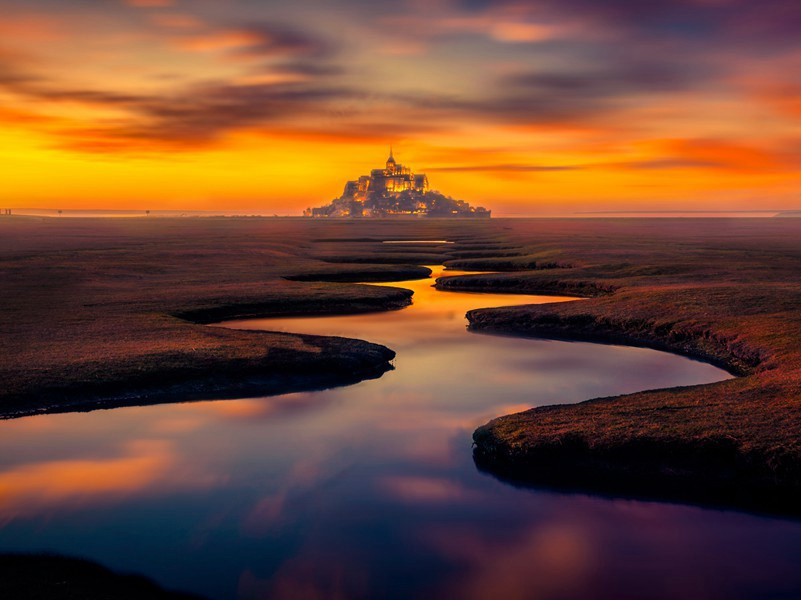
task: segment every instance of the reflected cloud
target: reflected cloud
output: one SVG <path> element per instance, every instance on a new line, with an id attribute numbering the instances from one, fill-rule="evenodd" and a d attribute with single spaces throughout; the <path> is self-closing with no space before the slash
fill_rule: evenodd
<path id="1" fill-rule="evenodd" d="M 155 25 L 169 29 L 177 29 L 184 30 L 201 28 L 205 23 L 195 16 L 190 14 L 177 12 L 166 13 L 158 12 L 150 16 L 150 19 Z"/>
<path id="2" fill-rule="evenodd" d="M 188 415 L 190 416 L 184 416 L 166 417 L 162 419 L 157 419 L 152 423 L 151 430 L 154 434 L 162 434 L 169 435 L 184 434 L 199 430 L 208 424 L 209 420 L 200 416 Z"/>
<path id="3" fill-rule="evenodd" d="M 169 7 L 174 4 L 175 0 L 124 0 L 125 3 L 131 6 L 139 8 L 160 8 Z"/>
<path id="4" fill-rule="evenodd" d="M 601 598 L 597 593 L 604 593 L 588 584 L 588 578 L 597 567 L 597 549 L 584 528 L 566 523 L 560 522 L 526 529 L 515 539 L 492 540 L 488 534 L 484 538 L 468 535 L 458 529 L 438 527 L 424 537 L 440 553 L 463 566 L 460 577 L 444 585 L 440 590 L 442 596 L 477 600 L 492 597 L 526 600 L 588 597 Z"/>
<path id="5" fill-rule="evenodd" d="M 231 420 L 254 421 L 284 417 L 326 406 L 331 402 L 332 398 L 324 398 L 317 394 L 305 392 L 259 398 L 213 401 L 200 403 L 197 410 Z"/>
<path id="6" fill-rule="evenodd" d="M 371 588 L 370 575 L 365 566 L 346 561 L 343 557 L 326 553 L 318 556 L 308 555 L 291 558 L 284 563 L 273 578 L 260 578 L 248 569 L 240 577 L 236 597 L 246 600 L 262 600 L 266 598 L 281 598 L 346 600 L 352 598 L 369 597 Z"/>
<path id="7" fill-rule="evenodd" d="M 311 497 L 328 483 L 337 481 L 349 464 L 344 465 L 336 456 L 332 457 L 327 448 L 308 448 L 315 455 L 297 460 L 281 478 L 274 491 L 258 500 L 244 515 L 240 525 L 240 533 L 247 537 L 259 538 L 273 533 L 284 524 L 297 517 L 298 501 L 305 497 Z"/>
<path id="8" fill-rule="evenodd" d="M 458 483 L 442 478 L 414 476 L 393 476 L 381 478 L 377 482 L 377 487 L 386 495 L 392 499 L 410 503 L 448 503 L 466 500 L 474 497 L 475 493 L 465 488 Z"/>
<path id="9" fill-rule="evenodd" d="M 119 547 L 119 523 L 143 549 L 142 561 L 155 572 L 168 564 L 166 579 L 185 577 L 198 592 L 219 585 L 214 595 L 247 598 L 302 597 L 380 597 L 399 593 L 412 597 L 544 599 L 599 596 L 598 590 L 613 590 L 615 600 L 638 588 L 664 593 L 664 598 L 691 597 L 713 569 L 723 589 L 738 591 L 752 581 L 798 582 L 797 560 L 792 560 L 801 532 L 790 523 L 736 514 L 517 489 L 478 472 L 470 456 L 470 431 L 493 416 L 559 400 L 577 400 L 641 389 L 661 377 L 667 385 L 717 381 L 728 376 L 713 367 L 651 350 L 471 335 L 464 330 L 463 310 L 484 305 L 554 301 L 549 297 L 503 296 L 436 291 L 424 280 L 401 285 L 418 286 L 415 306 L 390 314 L 279 321 L 310 326 L 310 333 L 331 333 L 323 327 L 348 323 L 348 334 L 369 338 L 383 331 L 414 343 L 385 377 L 348 387 L 269 398 L 158 405 L 85 413 L 66 413 L 6 421 L 0 439 L 0 521 L 4 526 L 2 543 L 119 553 L 119 565 L 130 558 L 130 547 Z M 664 564 L 679 567 L 687 579 L 674 584 L 673 573 L 652 578 Z M 721 531 L 732 537 L 749 543 L 728 544 Z M 761 549 L 755 564 L 752 540 Z"/>
<path id="10" fill-rule="evenodd" d="M 159 440 L 140 440 L 127 443 L 125 455 L 115 458 L 59 460 L 20 465 L 0 473 L 0 518 L 7 521 L 15 517 L 38 512 L 44 508 L 56 504 L 61 507 L 86 502 L 95 502 L 104 498 L 124 496 L 144 489 L 163 479 L 176 464 L 176 457 L 169 442 Z"/>

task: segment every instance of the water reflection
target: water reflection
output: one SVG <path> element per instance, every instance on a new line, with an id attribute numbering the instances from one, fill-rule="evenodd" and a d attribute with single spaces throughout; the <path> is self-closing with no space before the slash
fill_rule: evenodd
<path id="1" fill-rule="evenodd" d="M 578 300 L 573 297 L 514 295 L 440 291 L 432 286 L 432 278 L 402 283 L 378 283 L 370 285 L 401 286 L 414 292 L 412 306 L 399 311 L 352 315 L 269 319 L 254 319 L 226 321 L 225 327 L 245 329 L 259 329 L 288 332 L 355 337 L 390 346 L 398 352 L 398 359 L 403 360 L 409 356 L 401 350 L 414 346 L 416 351 L 437 344 L 442 348 L 453 345 L 457 350 L 466 343 L 464 315 L 468 310 L 485 307 L 572 301 Z M 433 278 L 444 276 L 469 275 L 473 273 L 454 270 L 445 270 L 440 266 L 430 266 Z M 459 367 L 449 362 L 432 365 L 439 370 L 439 376 L 447 376 L 449 369 Z"/>
<path id="2" fill-rule="evenodd" d="M 0 548 L 4 550 L 48 550 L 98 559 L 114 569 L 144 573 L 166 586 L 223 598 L 360 597 L 657 598 L 747 598 L 801 592 L 801 526 L 797 523 L 697 508 L 516 489 L 478 472 L 471 461 L 471 430 L 493 416 L 540 404 L 568 402 L 651 387 L 716 381 L 728 375 L 708 365 L 645 349 L 473 335 L 465 332 L 464 311 L 481 306 L 555 301 L 546 297 L 491 296 L 434 291 L 429 280 L 400 284 L 415 289 L 415 305 L 398 312 L 347 317 L 239 322 L 230 326 L 347 335 L 385 343 L 397 350 L 396 369 L 381 378 L 345 388 L 265 398 L 128 408 L 87 413 L 38 416 L 0 423 Z"/>
<path id="3" fill-rule="evenodd" d="M 136 440 L 128 444 L 127 452 L 120 457 L 45 461 L 15 466 L 0 473 L 0 508 L 4 519 L 10 519 L 21 514 L 34 514 L 43 508 L 55 504 L 63 505 L 72 502 L 81 502 L 88 495 L 92 503 L 95 498 L 121 495 L 150 486 L 168 471 L 173 461 L 173 456 L 168 444 L 164 441 Z"/>

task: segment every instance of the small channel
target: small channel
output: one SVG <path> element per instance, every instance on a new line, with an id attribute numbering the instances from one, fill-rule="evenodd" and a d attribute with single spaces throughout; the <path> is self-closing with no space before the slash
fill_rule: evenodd
<path id="1" fill-rule="evenodd" d="M 563 298 L 436 291 L 430 279 L 390 284 L 414 290 L 413 305 L 400 311 L 347 316 L 228 321 L 225 327 L 358 337 L 396 349 L 395 369 L 376 380 L 329 390 L 272 397 L 125 408 L 81 414 L 44 415 L 0 422 L 0 551 L 50 551 L 93 559 L 119 571 L 141 573 L 168 587 L 219 598 L 492 598 L 731 598 L 792 596 L 801 589 L 801 523 L 696 507 L 515 488 L 479 472 L 472 461 L 470 436 L 475 427 L 495 416 L 530 407 L 669 386 L 708 383 L 731 377 L 714 366 L 650 349 L 470 334 L 463 313 L 472 308 L 576 300 Z M 461 274 L 434 267 L 434 276 Z"/>

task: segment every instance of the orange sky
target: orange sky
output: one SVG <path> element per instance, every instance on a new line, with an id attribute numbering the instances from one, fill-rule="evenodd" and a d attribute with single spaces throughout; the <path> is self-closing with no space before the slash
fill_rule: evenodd
<path id="1" fill-rule="evenodd" d="M 89 0 L 78 3 L 43 0 L 0 2 L 0 162 L 4 181 L 2 205 L 14 207 L 216 210 L 250 210 L 291 215 L 340 195 L 344 182 L 383 164 L 391 141 L 399 161 L 428 175 L 434 189 L 494 209 L 494 214 L 545 214 L 592 210 L 731 210 L 801 208 L 801 6 L 794 0 L 658 0 L 633 4 L 625 0 L 501 1 L 414 0 L 386 3 L 363 0 L 278 2 L 237 0 Z"/>

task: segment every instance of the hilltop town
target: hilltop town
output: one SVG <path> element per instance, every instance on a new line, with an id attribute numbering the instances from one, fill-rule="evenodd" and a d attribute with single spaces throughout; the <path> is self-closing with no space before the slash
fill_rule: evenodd
<path id="1" fill-rule="evenodd" d="M 391 147 L 390 153 L 384 168 L 373 169 L 369 175 L 364 175 L 355 180 L 347 181 L 342 195 L 326 205 L 318 208 L 307 208 L 304 212 L 304 216 L 315 217 L 391 217 L 395 216 L 464 217 L 491 218 L 491 211 L 481 207 L 472 207 L 465 201 L 457 200 L 430 189 L 428 177 L 422 173 L 414 173 L 409 167 L 396 163 Z"/>

